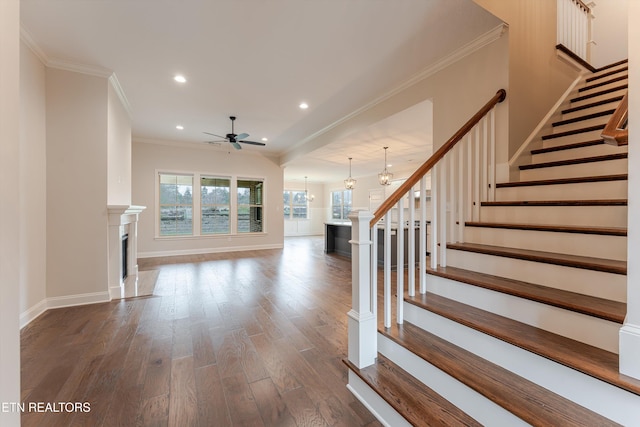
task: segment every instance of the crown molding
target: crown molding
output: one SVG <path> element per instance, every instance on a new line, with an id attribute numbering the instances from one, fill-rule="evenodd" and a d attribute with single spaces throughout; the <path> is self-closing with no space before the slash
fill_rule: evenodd
<path id="1" fill-rule="evenodd" d="M 131 120 L 132 116 L 132 109 L 115 73 L 114 71 L 109 77 L 108 80 L 117 95 L 128 115 Z"/>
<path id="2" fill-rule="evenodd" d="M 280 161 L 287 162 L 291 160 L 288 155 L 312 140 L 363 113 L 368 110 L 402 92 L 414 85 L 468 56 L 501 38 L 504 33 L 508 31 L 508 24 L 502 23 L 492 29 L 466 44 L 415 74 L 404 82 L 347 115 L 312 134 L 299 142 L 286 151 L 280 154 Z"/>
<path id="3" fill-rule="evenodd" d="M 49 61 L 49 57 L 46 54 L 35 41 L 35 40 L 29 31 L 21 23 L 20 28 L 20 38 L 23 43 L 35 54 L 42 63 L 46 65 Z"/>

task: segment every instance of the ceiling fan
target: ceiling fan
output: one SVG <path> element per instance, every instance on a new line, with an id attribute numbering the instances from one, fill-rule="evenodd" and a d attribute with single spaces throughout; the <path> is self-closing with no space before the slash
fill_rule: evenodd
<path id="1" fill-rule="evenodd" d="M 245 139 L 250 135 L 246 133 L 235 134 L 234 127 L 235 116 L 230 116 L 231 124 L 231 133 L 226 134 L 226 136 L 222 136 L 207 132 L 202 132 L 222 139 L 224 141 L 207 141 L 211 143 L 220 142 L 226 141 L 232 144 L 238 150 L 242 148 L 239 143 L 249 144 L 254 145 L 263 146 L 267 145 L 265 143 L 246 140 Z"/>

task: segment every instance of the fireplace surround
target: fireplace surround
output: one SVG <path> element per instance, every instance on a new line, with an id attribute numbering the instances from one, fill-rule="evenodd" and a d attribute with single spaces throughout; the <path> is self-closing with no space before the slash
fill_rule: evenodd
<path id="1" fill-rule="evenodd" d="M 127 282 L 137 281 L 138 277 L 137 252 L 137 225 L 139 214 L 146 208 L 145 206 L 123 205 L 108 205 L 108 243 L 109 241 L 108 270 L 109 293 L 111 299 L 120 299 L 124 294 L 125 276 L 124 278 L 125 271 L 127 276 Z M 126 248 L 124 247 L 123 242 L 126 242 Z M 125 240 L 123 236 L 127 236 Z"/>

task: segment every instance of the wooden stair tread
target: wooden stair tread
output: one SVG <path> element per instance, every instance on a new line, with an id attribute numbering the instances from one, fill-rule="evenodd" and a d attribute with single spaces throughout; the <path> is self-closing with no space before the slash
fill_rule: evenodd
<path id="1" fill-rule="evenodd" d="M 446 248 L 450 249 L 491 255 L 536 262 L 591 270 L 623 275 L 627 275 L 627 266 L 625 261 L 614 260 L 565 254 L 497 246 L 468 243 L 448 243 Z"/>
<path id="2" fill-rule="evenodd" d="M 587 114 L 582 116 L 576 117 L 569 119 L 562 120 L 552 123 L 552 126 L 555 127 L 579 122 L 592 119 L 606 116 L 611 115 L 615 112 L 615 109 L 611 109 L 609 110 L 602 111 L 595 113 Z"/>
<path id="3" fill-rule="evenodd" d="M 624 152 L 616 153 L 604 155 L 586 157 L 540 163 L 528 164 L 519 166 L 519 170 L 524 170 L 537 169 L 541 168 L 563 166 L 579 164 L 590 163 L 605 161 L 624 159 L 628 158 L 628 153 Z"/>
<path id="4" fill-rule="evenodd" d="M 562 114 L 566 114 L 587 109 L 598 106 L 621 101 L 624 96 L 620 95 L 616 96 L 610 98 L 587 104 L 581 106 L 568 108 L 561 111 Z"/>
<path id="5" fill-rule="evenodd" d="M 605 123 L 600 125 L 596 125 L 583 128 L 575 129 L 567 131 L 544 135 L 540 138 L 543 140 L 553 139 L 562 137 L 595 131 L 601 130 L 605 128 Z"/>
<path id="6" fill-rule="evenodd" d="M 628 180 L 628 174 L 615 174 L 613 175 L 591 176 L 581 177 L 563 178 L 540 180 L 518 181 L 499 183 L 496 184 L 496 188 L 524 187 L 529 186 L 552 185 L 574 184 L 579 183 L 599 182 L 618 181 L 623 181 Z"/>
<path id="7" fill-rule="evenodd" d="M 344 363 L 367 384 L 373 389 L 392 407 L 414 426 L 482 426 L 477 421 L 412 376 L 383 355 L 378 354 L 376 364 L 360 369 L 348 360 L 343 359 Z"/>
<path id="8" fill-rule="evenodd" d="M 608 79 L 607 80 L 596 83 L 590 84 L 584 87 L 578 89 L 578 92 L 583 92 L 599 87 L 609 84 L 625 80 L 629 79 L 628 78 L 628 74 Z"/>
<path id="9" fill-rule="evenodd" d="M 622 324 L 626 315 L 626 304 L 621 302 L 613 301 L 531 283 L 491 275 L 453 267 L 439 267 L 435 269 L 427 268 L 427 274 L 433 275 L 457 281 L 530 300 Z"/>
<path id="10" fill-rule="evenodd" d="M 562 425 L 567 426 L 599 425 L 617 425 L 617 424 L 546 389 L 476 355 L 415 326 L 405 321 L 405 324 L 379 331 L 385 336 L 408 349 L 426 361 L 507 410 L 531 425 L 540 426 Z"/>
<path id="11" fill-rule="evenodd" d="M 405 301 L 464 325 L 472 328 L 541 356 L 630 392 L 640 395 L 640 381 L 619 373 L 618 355 L 526 324 L 433 294 L 428 293 L 424 295 L 417 295 L 413 297 L 405 297 Z"/>
<path id="12" fill-rule="evenodd" d="M 550 225 L 538 224 L 499 223 L 498 223 L 466 221 L 464 226 L 473 227 L 500 228 L 507 229 L 541 231 L 586 234 L 618 236 L 627 236 L 627 227 L 603 227 L 581 226 Z"/>
<path id="13" fill-rule="evenodd" d="M 623 72 L 628 71 L 628 66 L 619 69 L 610 71 L 606 73 L 601 74 L 597 76 L 593 76 L 585 79 L 587 83 L 607 77 L 613 75 Z"/>
<path id="14" fill-rule="evenodd" d="M 570 100 L 571 103 L 582 101 L 588 99 L 593 98 L 615 92 L 621 90 L 628 89 L 628 85 L 627 84 L 623 84 L 612 88 L 596 92 L 586 95 L 575 97 L 571 99 Z"/>
<path id="15" fill-rule="evenodd" d="M 622 59 L 622 60 L 597 68 L 594 72 L 594 74 L 620 65 L 627 64 L 628 64 L 628 59 Z"/>
<path id="16" fill-rule="evenodd" d="M 595 199 L 591 200 L 533 200 L 531 201 L 523 200 L 485 202 L 481 202 L 481 206 L 627 206 L 628 202 L 627 199 Z"/>
<path id="17" fill-rule="evenodd" d="M 592 146 L 600 145 L 604 145 L 605 143 L 604 139 L 600 138 L 600 139 L 585 141 L 563 145 L 558 146 L 535 149 L 530 151 L 532 155 L 541 154 L 566 150 L 582 148 Z"/>

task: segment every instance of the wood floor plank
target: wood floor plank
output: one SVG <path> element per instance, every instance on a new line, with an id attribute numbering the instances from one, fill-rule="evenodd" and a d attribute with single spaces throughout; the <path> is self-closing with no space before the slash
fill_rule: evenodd
<path id="1" fill-rule="evenodd" d="M 169 404 L 169 420 L 168 425 L 171 427 L 178 427 L 195 425 L 197 422 L 197 414 L 198 414 L 196 393 L 195 374 L 192 357 L 188 356 L 172 360 L 171 371 L 171 386 Z"/>
<path id="2" fill-rule="evenodd" d="M 198 399 L 198 424 L 202 426 L 219 426 L 221 427 L 232 426 L 231 418 L 225 397 L 221 379 L 216 365 L 208 365 L 196 369 L 196 387 Z"/>
<path id="3" fill-rule="evenodd" d="M 323 238 L 287 239 L 284 249 L 139 260 L 140 269 L 151 269 L 156 281 L 152 296 L 119 300 L 108 303 L 49 310 L 21 331 L 22 396 L 55 401 L 90 402 L 92 411 L 87 413 L 46 414 L 42 413 L 22 414 L 22 425 L 39 427 L 100 426 L 234 426 L 255 425 L 288 426 L 322 425 L 379 427 L 380 423 L 346 388 L 346 368 L 335 365 L 346 355 L 346 317 L 351 301 L 350 260 L 323 254 Z"/>
<path id="4" fill-rule="evenodd" d="M 242 373 L 237 375 L 222 377 L 222 383 L 225 396 L 227 401 L 232 422 L 235 425 L 243 425 L 259 427 L 264 425 L 250 387 Z"/>
<path id="5" fill-rule="evenodd" d="M 251 383 L 250 387 L 263 422 L 266 427 L 296 426 L 295 421 L 289 412 L 280 394 L 270 378 L 267 378 Z"/>

